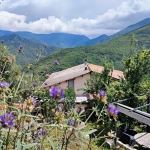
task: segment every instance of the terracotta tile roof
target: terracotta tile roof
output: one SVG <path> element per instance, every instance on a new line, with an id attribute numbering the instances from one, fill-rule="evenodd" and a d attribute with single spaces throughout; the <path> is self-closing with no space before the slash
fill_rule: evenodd
<path id="1" fill-rule="evenodd" d="M 58 72 L 52 73 L 48 79 L 41 85 L 41 88 L 52 86 L 52 85 L 60 83 L 64 81 L 65 81 L 76 78 L 76 77 L 92 72 L 90 71 L 95 72 L 101 73 L 103 71 L 104 67 L 102 66 L 100 66 L 92 64 L 88 64 L 88 68 L 89 69 L 85 70 L 85 65 L 83 64 L 76 66 L 63 70 Z M 123 72 L 118 70 L 114 70 L 112 76 L 113 77 L 117 79 L 119 79 L 119 76 L 122 76 L 123 78 Z"/>
<path id="2" fill-rule="evenodd" d="M 93 72 L 97 72 L 100 73 L 105 69 L 103 68 L 105 67 L 92 64 L 90 64 L 88 65 L 89 69 Z M 118 70 L 113 70 L 112 76 L 113 78 L 120 79 L 120 77 L 124 77 L 123 72 Z"/>
<path id="3" fill-rule="evenodd" d="M 103 71 L 104 67 L 102 66 L 100 66 L 92 64 L 88 64 L 89 69 L 93 72 L 96 72 L 101 73 Z"/>

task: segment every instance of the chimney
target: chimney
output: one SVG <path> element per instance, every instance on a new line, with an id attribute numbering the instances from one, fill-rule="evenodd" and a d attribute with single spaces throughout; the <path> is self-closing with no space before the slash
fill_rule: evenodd
<path id="1" fill-rule="evenodd" d="M 84 65 L 86 71 L 88 68 L 88 60 L 86 59 L 84 61 Z"/>

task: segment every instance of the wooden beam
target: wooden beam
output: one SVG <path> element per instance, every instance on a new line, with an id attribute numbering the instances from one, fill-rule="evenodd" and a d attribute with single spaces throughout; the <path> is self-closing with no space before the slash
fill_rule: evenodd
<path id="1" fill-rule="evenodd" d="M 119 111 L 124 114 L 139 121 L 144 123 L 145 124 L 150 126 L 150 114 L 139 110 L 134 110 L 134 108 L 129 107 L 119 103 L 115 103 Z"/>

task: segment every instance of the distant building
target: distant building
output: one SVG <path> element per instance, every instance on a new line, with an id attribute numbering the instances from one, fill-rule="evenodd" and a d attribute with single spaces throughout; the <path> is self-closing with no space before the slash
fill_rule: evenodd
<path id="1" fill-rule="evenodd" d="M 66 69 L 58 72 L 52 73 L 48 79 L 41 85 L 41 88 L 45 88 L 49 87 L 49 88 L 57 84 L 60 88 L 64 89 L 68 87 L 70 87 L 75 91 L 76 95 L 76 103 L 79 103 L 85 101 L 90 98 L 89 95 L 90 94 L 84 95 L 83 96 L 83 91 L 78 91 L 79 88 L 85 88 L 85 84 L 87 79 L 91 77 L 91 73 L 94 72 L 101 73 L 105 67 L 92 64 L 85 63 L 83 64 Z M 115 80 L 119 80 L 121 76 L 122 78 L 123 76 L 123 72 L 118 70 L 113 70 L 112 76 L 114 79 Z"/>

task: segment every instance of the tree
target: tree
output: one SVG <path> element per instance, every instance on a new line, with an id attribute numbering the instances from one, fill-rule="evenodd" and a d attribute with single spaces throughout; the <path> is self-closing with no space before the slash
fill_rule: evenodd
<path id="1" fill-rule="evenodd" d="M 89 78 L 85 84 L 86 88 L 86 89 L 83 90 L 87 93 L 93 94 L 92 95 L 94 96 L 95 93 L 97 95 L 98 94 L 100 90 L 105 90 L 105 92 L 111 83 L 112 81 L 113 64 L 112 62 L 107 62 L 106 57 L 103 62 L 104 70 L 100 73 L 92 72 L 92 77 L 90 79 Z"/>

